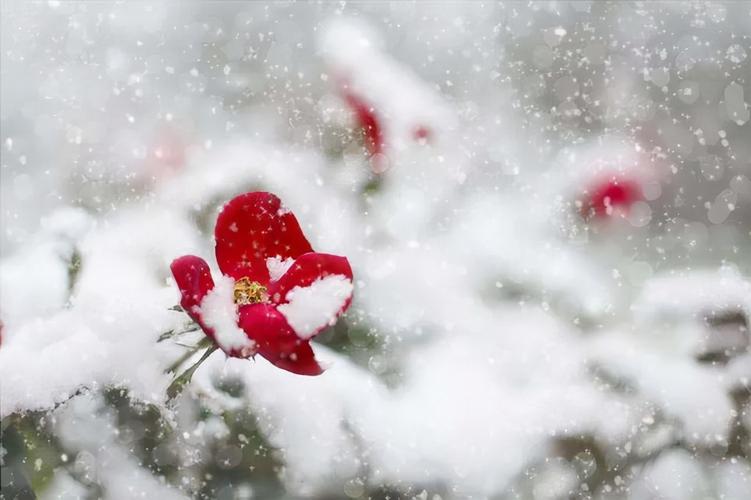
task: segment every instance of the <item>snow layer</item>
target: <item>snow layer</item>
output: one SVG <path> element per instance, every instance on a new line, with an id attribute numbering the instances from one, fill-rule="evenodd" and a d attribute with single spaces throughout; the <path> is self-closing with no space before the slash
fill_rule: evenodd
<path id="1" fill-rule="evenodd" d="M 163 372 L 179 351 L 174 345 L 155 342 L 162 332 L 180 328 L 185 321 L 182 315 L 168 310 L 177 302 L 177 291 L 166 285 L 166 269 L 176 252 L 188 253 L 197 249 L 192 244 L 193 232 L 187 224 L 166 211 L 145 205 L 136 209 L 123 209 L 122 213 L 100 220 L 97 230 L 83 235 L 76 245 L 80 250 L 82 265 L 69 306 L 59 302 L 56 309 L 46 314 L 39 313 L 20 324 L 10 323 L 4 330 L 0 358 L 0 415 L 5 416 L 15 412 L 50 408 L 82 390 L 119 386 L 129 389 L 135 398 L 156 402 L 162 401 L 171 377 Z M 61 279 L 67 285 L 67 272 L 48 276 L 48 280 Z M 37 268 L 29 265 L 28 272 L 33 273 Z"/>
<path id="2" fill-rule="evenodd" d="M 220 276 L 215 281 L 215 287 L 204 297 L 200 308 L 203 319 L 208 327 L 213 328 L 216 341 L 222 349 L 228 352 L 233 351 L 251 350 L 254 343 L 238 325 L 238 317 L 237 306 L 234 302 L 234 280 L 227 276 Z"/>
<path id="3" fill-rule="evenodd" d="M 278 306 L 278 310 L 282 313 L 300 338 L 307 339 L 335 321 L 338 313 L 353 293 L 353 283 L 344 275 L 331 275 L 317 280 L 307 287 L 296 287 L 289 291 L 285 298 L 287 302 Z"/>
<path id="4" fill-rule="evenodd" d="M 76 453 L 78 471 L 96 482 L 104 489 L 104 500 L 129 500 L 135 498 L 158 498 L 166 500 L 184 500 L 189 497 L 176 488 L 166 484 L 140 465 L 129 449 L 118 441 L 118 429 L 116 417 L 103 403 L 99 396 L 87 395 L 70 402 L 56 413 L 56 425 L 66 447 Z"/>
<path id="5" fill-rule="evenodd" d="M 612 375 L 632 386 L 642 395 L 655 403 L 668 418 L 674 418 L 682 428 L 683 438 L 692 443 L 707 444 L 719 440 L 726 440 L 730 431 L 730 423 L 735 411 L 730 397 L 725 388 L 725 373 L 721 368 L 700 365 L 682 350 L 665 351 L 655 345 L 660 343 L 623 332 L 609 332 L 591 343 L 592 360 Z"/>
<path id="6" fill-rule="evenodd" d="M 713 313 L 743 313 L 747 318 L 751 318 L 751 282 L 743 277 L 735 267 L 724 266 L 718 269 L 700 269 L 687 272 L 669 272 L 654 277 L 647 282 L 631 308 L 640 321 L 663 319 L 697 321 Z"/>
<path id="7" fill-rule="evenodd" d="M 61 308 L 69 298 L 69 290 L 73 285 L 69 278 L 70 267 L 77 251 L 76 242 L 90 229 L 91 217 L 84 210 L 68 207 L 58 209 L 40 221 L 41 229 L 32 239 L 27 251 L 14 254 L 0 262 L 0 308 L 3 323 L 12 330 L 13 326 L 26 320 L 49 314 Z"/>
<path id="8" fill-rule="evenodd" d="M 277 280 L 286 273 L 287 270 L 291 267 L 295 260 L 290 257 L 286 259 L 282 259 L 278 256 L 266 258 L 266 265 L 269 272 L 270 279 L 273 281 Z"/>
<path id="9" fill-rule="evenodd" d="M 331 366 L 320 378 L 295 377 L 276 369 L 261 359 L 253 366 L 214 356 L 196 374 L 196 389 L 213 399 L 222 395 L 215 387 L 217 379 L 238 377 L 245 382 L 247 401 L 258 415 L 271 443 L 283 450 L 289 471 L 288 486 L 300 495 L 336 490 L 352 478 L 365 476 L 375 484 L 425 484 L 448 481 L 459 496 L 481 495 L 502 489 L 528 464 L 545 453 L 545 443 L 553 436 L 575 435 L 592 430 L 602 439 L 620 442 L 642 415 L 638 412 L 624 413 L 624 405 L 586 382 L 586 372 L 576 338 L 562 326 L 531 311 L 509 315 L 509 311 L 500 310 L 485 319 L 502 330 L 512 326 L 523 335 L 496 334 L 489 337 L 471 328 L 432 344 L 414 358 L 398 388 L 391 390 L 367 371 L 325 349 L 316 347 L 316 356 Z M 316 460 L 310 460 L 309 450 L 316 450 Z M 540 412 L 541 408 L 556 408 L 556 412 Z M 455 440 L 461 434 L 461 445 Z M 471 390 L 481 385 L 482 391 Z"/>

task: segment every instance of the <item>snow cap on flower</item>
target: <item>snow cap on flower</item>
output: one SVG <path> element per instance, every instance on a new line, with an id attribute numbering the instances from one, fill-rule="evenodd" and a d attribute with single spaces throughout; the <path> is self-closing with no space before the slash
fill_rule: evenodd
<path id="1" fill-rule="evenodd" d="M 182 256 L 173 262 L 171 268 L 181 294 L 181 306 L 228 355 L 245 358 L 258 353 L 278 367 L 298 374 L 315 375 L 323 372 L 308 341 L 334 322 L 350 305 L 353 289 L 351 268 L 346 258 L 314 252 L 294 215 L 283 207 L 278 197 L 266 192 L 254 192 L 238 196 L 225 205 L 218 217 L 215 229 L 216 257 L 222 276 L 214 283 L 207 263 L 198 256 Z"/>

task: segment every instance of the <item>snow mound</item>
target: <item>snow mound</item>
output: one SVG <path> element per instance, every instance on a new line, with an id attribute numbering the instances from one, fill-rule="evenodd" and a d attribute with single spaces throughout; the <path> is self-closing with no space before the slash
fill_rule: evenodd
<path id="1" fill-rule="evenodd" d="M 334 322 L 338 313 L 353 291 L 353 284 L 348 278 L 342 275 L 331 275 L 317 280 L 307 287 L 296 287 L 289 291 L 286 296 L 287 303 L 278 306 L 278 310 L 282 313 L 300 338 L 307 339 L 313 336 L 322 328 Z"/>

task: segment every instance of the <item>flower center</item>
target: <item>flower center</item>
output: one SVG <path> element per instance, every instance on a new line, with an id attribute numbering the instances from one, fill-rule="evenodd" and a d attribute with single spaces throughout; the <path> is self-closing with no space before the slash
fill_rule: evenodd
<path id="1" fill-rule="evenodd" d="M 244 277 L 234 283 L 234 302 L 239 305 L 244 305 L 264 302 L 267 297 L 267 288 L 258 282 L 252 281 L 248 277 Z"/>

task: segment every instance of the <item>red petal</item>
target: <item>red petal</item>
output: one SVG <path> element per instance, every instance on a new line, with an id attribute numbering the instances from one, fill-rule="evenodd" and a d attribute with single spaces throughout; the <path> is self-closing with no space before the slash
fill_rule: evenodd
<path id="1" fill-rule="evenodd" d="M 199 257 L 191 255 L 187 255 L 182 257 L 175 259 L 170 266 L 171 270 L 181 294 L 181 299 L 180 304 L 187 314 L 201 326 L 208 336 L 213 337 L 213 330 L 204 325 L 201 317 L 199 307 L 203 299 L 208 292 L 214 288 L 214 284 L 209 267 L 205 260 Z"/>
<path id="2" fill-rule="evenodd" d="M 332 275 L 342 275 L 351 281 L 353 280 L 352 270 L 347 258 L 334 255 L 311 252 L 300 256 L 280 279 L 270 284 L 268 290 L 270 300 L 276 304 L 283 304 L 288 302 L 287 293 L 296 287 L 307 287 L 317 280 Z M 334 318 L 338 318 L 350 305 L 352 298 L 351 293 L 342 303 Z M 325 329 L 331 322 L 325 321 L 310 336 L 311 338 Z"/>
<path id="3" fill-rule="evenodd" d="M 271 301 L 277 304 L 286 303 L 286 294 L 295 287 L 305 287 L 309 286 L 318 279 L 333 275 L 342 275 L 352 281 L 353 276 L 351 267 L 346 257 L 314 252 L 310 252 L 299 257 L 278 281 L 270 283 L 268 291 Z M 349 300 L 343 309 L 349 305 Z"/>
<path id="4" fill-rule="evenodd" d="M 279 368 L 301 375 L 318 375 L 324 372 L 316 360 L 308 341 L 300 339 L 294 332 L 282 314 L 272 305 L 259 303 L 241 307 L 239 313 L 239 325 L 251 339 L 255 341 L 257 345 L 258 353 Z"/>
<path id="5" fill-rule="evenodd" d="M 243 277 L 265 284 L 269 281 L 265 258 L 279 256 L 283 259 L 297 257 L 312 250 L 301 229 L 294 215 L 282 208 L 280 199 L 271 193 L 261 192 L 252 192 L 235 197 L 224 206 L 218 217 L 215 229 L 216 249 L 216 256 L 219 267 L 223 274 L 239 279 Z"/>
<path id="6" fill-rule="evenodd" d="M 383 135 L 379 121 L 372 106 L 370 106 L 362 99 L 345 86 L 343 89 L 343 95 L 347 103 L 355 114 L 357 121 L 363 132 L 364 138 L 364 144 L 370 156 L 382 153 L 384 148 L 384 140 Z"/>

